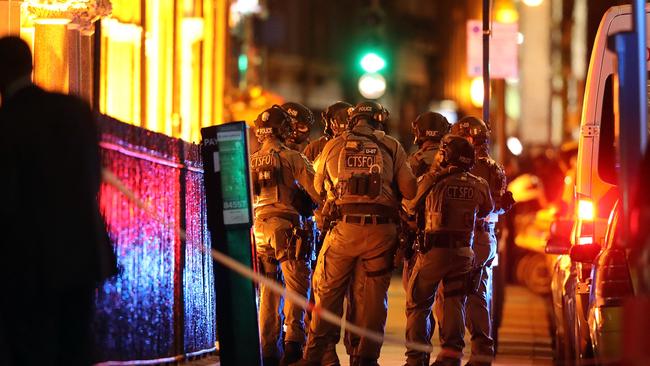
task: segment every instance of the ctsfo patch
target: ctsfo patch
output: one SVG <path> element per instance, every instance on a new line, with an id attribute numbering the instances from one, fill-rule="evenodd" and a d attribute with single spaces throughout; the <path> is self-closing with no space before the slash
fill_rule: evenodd
<path id="1" fill-rule="evenodd" d="M 266 167 L 275 165 L 274 164 L 273 153 L 264 155 L 256 156 L 252 156 L 250 160 L 250 168 L 253 169 L 261 167 Z"/>
<path id="2" fill-rule="evenodd" d="M 345 159 L 345 167 L 354 169 L 365 168 L 369 170 L 372 166 L 376 164 L 376 155 L 356 154 L 346 154 Z"/>
<path id="3" fill-rule="evenodd" d="M 458 200 L 473 200 L 475 196 L 475 191 L 473 187 L 469 186 L 464 186 L 450 185 L 445 188 L 445 194 L 446 198 Z"/>

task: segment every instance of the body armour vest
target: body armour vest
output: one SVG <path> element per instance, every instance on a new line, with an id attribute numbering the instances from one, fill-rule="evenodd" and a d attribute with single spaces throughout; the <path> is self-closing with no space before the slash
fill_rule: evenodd
<path id="1" fill-rule="evenodd" d="M 374 141 L 366 137 L 351 133 L 346 133 L 344 137 L 345 143 L 338 156 L 338 169 L 339 175 L 336 189 L 339 199 L 345 203 L 372 203 L 378 199 L 381 193 L 382 187 L 382 173 L 384 168 L 384 164 L 380 146 Z"/>
<path id="2" fill-rule="evenodd" d="M 254 200 L 253 205 L 254 209 L 265 206 L 280 203 L 290 204 L 294 187 L 290 187 L 284 182 L 281 162 L 280 151 L 273 149 L 267 150 L 260 150 L 250 156 L 250 166 L 253 183 L 253 196 Z"/>
<path id="3" fill-rule="evenodd" d="M 439 181 L 428 195 L 426 199 L 425 207 L 425 230 L 427 233 L 450 232 L 472 234 L 475 222 L 479 207 L 483 203 L 485 199 L 490 199 L 487 195 L 485 183 L 483 181 L 469 173 L 463 172 L 448 176 Z"/>

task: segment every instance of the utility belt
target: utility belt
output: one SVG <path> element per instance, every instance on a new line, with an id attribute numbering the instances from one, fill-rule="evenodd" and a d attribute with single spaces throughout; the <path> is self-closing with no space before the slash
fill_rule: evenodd
<path id="1" fill-rule="evenodd" d="M 398 222 L 399 218 L 398 210 L 395 208 L 380 204 L 371 204 L 356 203 L 352 204 L 344 204 L 338 205 L 340 214 L 342 216 L 350 215 L 351 216 L 375 216 L 387 218 L 394 222 Z"/>
<path id="2" fill-rule="evenodd" d="M 348 223 L 366 225 L 374 224 L 373 225 L 381 224 L 396 223 L 392 218 L 384 216 L 372 215 L 343 215 L 342 220 L 343 222 Z"/>
<path id="3" fill-rule="evenodd" d="M 424 238 L 424 243 L 418 247 L 420 252 L 424 254 L 432 248 L 442 248 L 453 249 L 470 247 L 470 239 L 467 233 L 438 232 L 439 233 L 425 233 Z"/>

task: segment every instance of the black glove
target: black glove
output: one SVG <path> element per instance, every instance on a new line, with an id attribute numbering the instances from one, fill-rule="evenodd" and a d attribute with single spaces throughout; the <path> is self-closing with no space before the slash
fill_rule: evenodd
<path id="1" fill-rule="evenodd" d="M 510 210 L 516 202 L 514 199 L 512 192 L 508 191 L 506 191 L 502 196 L 500 201 L 501 207 L 506 212 Z"/>

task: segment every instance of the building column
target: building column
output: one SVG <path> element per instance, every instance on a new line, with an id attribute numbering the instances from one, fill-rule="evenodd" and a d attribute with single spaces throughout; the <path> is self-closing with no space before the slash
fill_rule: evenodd
<path id="1" fill-rule="evenodd" d="M 69 8 L 65 5 L 29 4 L 27 9 L 35 19 L 34 46 L 34 82 L 48 91 L 74 94 L 91 103 L 93 99 L 93 75 L 94 21 L 111 14 L 111 3 L 107 0 L 100 0 L 91 8 L 82 9 L 74 8 Z"/>
<path id="2" fill-rule="evenodd" d="M 11 35 L 20 35 L 21 13 L 21 0 L 0 0 L 0 37 Z"/>

